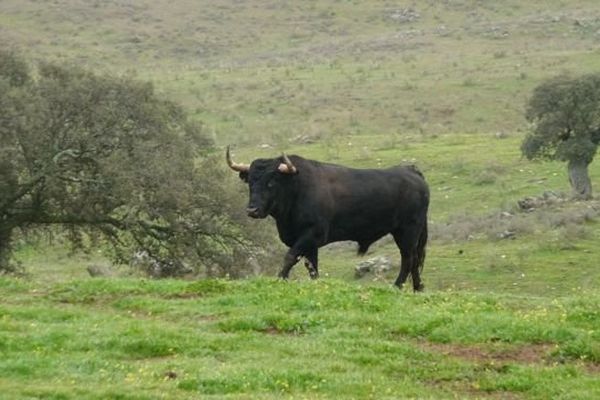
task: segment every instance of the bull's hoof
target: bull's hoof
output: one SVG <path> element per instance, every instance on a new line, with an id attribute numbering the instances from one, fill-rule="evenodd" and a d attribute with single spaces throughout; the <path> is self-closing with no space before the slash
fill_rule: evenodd
<path id="1" fill-rule="evenodd" d="M 318 272 L 314 271 L 310 271 L 309 274 L 310 278 L 313 280 L 315 280 L 319 278 L 319 276 Z"/>
<path id="2" fill-rule="evenodd" d="M 422 283 L 417 286 L 412 288 L 415 293 L 419 292 L 423 292 L 425 287 Z M 403 284 L 401 283 L 395 282 L 394 285 L 395 286 L 400 290 L 402 290 L 403 286 Z"/>
<path id="3" fill-rule="evenodd" d="M 278 275 L 278 278 L 282 280 L 287 281 L 289 277 L 289 275 L 282 272 L 281 271 Z"/>

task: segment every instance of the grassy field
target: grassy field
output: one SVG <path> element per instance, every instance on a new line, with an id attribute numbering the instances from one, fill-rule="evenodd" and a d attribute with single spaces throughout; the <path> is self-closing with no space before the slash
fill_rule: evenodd
<path id="1" fill-rule="evenodd" d="M 135 279 L 81 280 L 50 284 L 1 278 L 0 335 L 2 398 L 102 399 L 207 398 L 474 398 L 590 399 L 599 396 L 598 365 L 600 353 L 597 319 L 600 300 L 597 291 L 580 291 L 554 299 L 524 295 L 454 291 L 436 291 L 421 295 L 402 295 L 389 286 L 361 286 L 333 279 L 310 282 L 287 283 L 261 278 L 244 281 L 151 281 Z"/>
<path id="2" fill-rule="evenodd" d="M 321 252 L 322 279 L 312 283 L 302 267 L 295 268 L 291 282 L 257 277 L 245 280 L 154 281 L 128 276 L 125 269 L 112 278 L 90 278 L 84 268 L 101 260 L 100 254 L 74 255 L 49 243 L 38 248 L 23 244 L 18 255 L 30 274 L 24 278 L 0 277 L 0 385 L 4 398 L 104 399 L 281 398 L 395 398 L 588 399 L 600 396 L 600 361 L 598 239 L 598 203 L 559 202 L 528 213 L 517 211 L 516 200 L 548 188 L 567 189 L 562 164 L 531 164 L 518 158 L 517 137 L 450 136 L 399 143 L 397 150 L 373 147 L 367 160 L 361 148 L 342 151 L 341 162 L 359 165 L 374 163 L 388 164 L 399 157 L 422 160 L 433 190 L 431 241 L 424 273 L 426 293 L 416 295 L 407 289 L 401 292 L 391 286 L 397 271 L 355 279 L 353 267 L 357 262 L 354 246 L 330 246 Z M 473 174 L 482 169 L 481 154 L 497 151 L 490 177 L 473 184 Z M 389 239 L 375 245 L 367 257 L 384 255 L 397 262 L 399 253 Z M 330 147 L 315 143 L 291 149 L 327 158 Z M 244 149 L 235 156 L 269 153 L 272 149 Z M 497 235 L 507 229 L 515 233 L 514 239 L 500 239 Z M 360 137 L 356 144 L 375 143 L 377 138 Z M 263 220 L 257 229 L 273 224 Z M 475 204 L 470 212 L 464 204 Z"/>
<path id="3" fill-rule="evenodd" d="M 310 282 L 303 267 L 296 267 L 290 283 L 259 276 L 244 280 L 154 281 L 132 276 L 128 269 L 114 269 L 112 278 L 90 278 L 86 266 L 106 262 L 102 253 L 70 254 L 57 239 L 18 242 L 17 256 L 28 273 L 22 277 L 0 277 L 0 399 L 132 399 L 261 398 L 588 399 L 600 397 L 600 292 L 598 200 L 582 203 L 566 201 L 560 193 L 569 193 L 565 164 L 531 163 L 521 157 L 519 146 L 528 128 L 522 114 L 531 89 L 545 78 L 562 73 L 596 72 L 600 67 L 600 8 L 593 0 L 529 2 L 509 1 L 396 2 L 380 1 L 165 1 L 3 0 L 0 4 L 0 38 L 34 60 L 57 60 L 152 81 L 158 91 L 184 105 L 218 144 L 217 162 L 222 162 L 222 145 L 233 143 L 236 160 L 276 156 L 282 151 L 358 167 L 416 163 L 425 174 L 432 190 L 430 241 L 424 275 L 426 293 L 417 295 L 390 287 L 397 272 L 354 278 L 355 247 L 345 244 L 330 246 L 321 251 L 322 280 Z M 365 257 L 386 255 L 397 265 L 399 253 L 390 239 L 382 239 Z M 559 193 L 530 213 L 518 209 L 517 202 L 526 197 L 542 198 L 545 192 Z M 596 161 L 590 171 L 593 184 L 600 184 L 600 167 Z M 233 173 L 225 183 L 246 190 Z M 273 229 L 271 220 L 257 221 L 256 229 Z"/>

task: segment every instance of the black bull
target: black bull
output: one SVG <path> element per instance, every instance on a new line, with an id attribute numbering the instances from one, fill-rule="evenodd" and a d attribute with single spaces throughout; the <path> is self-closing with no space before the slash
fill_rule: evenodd
<path id="1" fill-rule="evenodd" d="M 234 163 L 231 159 L 228 146 L 226 156 L 228 164 L 249 186 L 249 201 L 246 213 L 252 218 L 264 218 L 269 215 L 275 219 L 280 239 L 289 247 L 279 276 L 285 279 L 294 265 L 303 257 L 311 278 L 318 278 L 318 249 L 326 244 L 339 241 L 354 241 L 358 243 L 358 254 L 365 254 L 370 245 L 388 233 L 392 235 L 401 253 L 401 269 L 394 285 L 401 287 L 411 274 L 414 290 L 419 291 L 423 289 L 420 276 L 424 261 L 427 238 L 427 214 L 429 202 L 429 190 L 422 174 L 413 166 L 397 166 L 385 169 L 357 169 L 286 155 L 270 159 L 256 159 L 250 165 Z"/>

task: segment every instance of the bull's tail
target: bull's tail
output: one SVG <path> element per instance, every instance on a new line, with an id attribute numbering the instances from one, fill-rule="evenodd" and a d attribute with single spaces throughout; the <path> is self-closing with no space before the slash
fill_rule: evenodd
<path id="1" fill-rule="evenodd" d="M 427 222 L 425 220 L 424 225 L 418 240 L 416 253 L 417 261 L 417 265 L 419 269 L 419 275 L 421 275 L 424 265 L 425 258 L 426 254 L 426 246 L 428 238 Z"/>

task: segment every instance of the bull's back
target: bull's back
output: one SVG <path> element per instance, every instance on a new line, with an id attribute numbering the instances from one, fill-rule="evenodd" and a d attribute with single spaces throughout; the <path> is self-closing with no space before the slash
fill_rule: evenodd
<path id="1" fill-rule="evenodd" d="M 429 198 L 428 189 L 422 175 L 412 167 L 395 167 L 383 170 L 371 170 L 343 169 L 329 177 L 329 184 L 325 188 L 331 204 L 328 242 L 344 240 L 365 241 L 374 241 L 395 230 L 400 226 L 407 223 L 417 214 L 426 213 Z"/>

